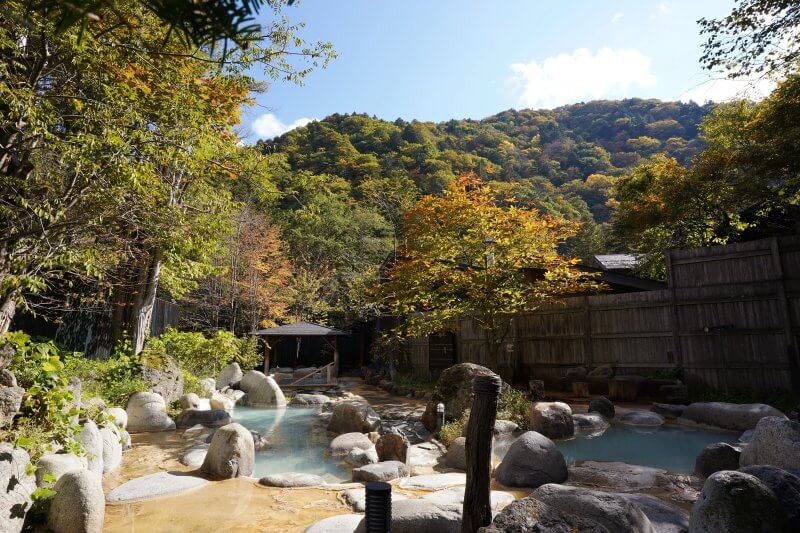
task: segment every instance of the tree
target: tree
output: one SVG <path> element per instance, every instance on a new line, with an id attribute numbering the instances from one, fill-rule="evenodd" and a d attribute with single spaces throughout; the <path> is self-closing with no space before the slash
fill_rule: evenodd
<path id="1" fill-rule="evenodd" d="M 498 206 L 497 197 L 475 176 L 465 175 L 449 186 L 442 197 L 425 196 L 406 214 L 404 243 L 398 251 L 398 262 L 388 271 L 388 281 L 375 288 L 376 298 L 397 316 L 403 318 L 400 332 L 405 335 L 422 336 L 454 328 L 459 318 L 472 318 L 484 332 L 490 368 L 496 368 L 515 314 L 534 310 L 543 304 L 590 285 L 572 266 L 576 263 L 561 256 L 556 251 L 559 242 L 573 234 L 574 226 L 543 215 L 532 209 Z"/>

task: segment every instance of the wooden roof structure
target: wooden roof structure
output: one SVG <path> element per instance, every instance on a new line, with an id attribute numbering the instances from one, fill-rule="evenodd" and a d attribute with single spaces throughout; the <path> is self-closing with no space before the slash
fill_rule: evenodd
<path id="1" fill-rule="evenodd" d="M 278 336 L 301 337 L 306 337 L 319 336 L 323 337 L 332 336 L 344 336 L 349 334 L 345 331 L 316 324 L 304 321 L 300 321 L 294 323 L 255 331 L 253 334 L 257 336 Z"/>

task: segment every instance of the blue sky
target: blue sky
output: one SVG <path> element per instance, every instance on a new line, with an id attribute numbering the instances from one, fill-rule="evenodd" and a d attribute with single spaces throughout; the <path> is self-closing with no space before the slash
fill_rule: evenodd
<path id="1" fill-rule="evenodd" d="M 724 100 L 742 92 L 743 86 L 706 73 L 699 66 L 702 39 L 696 21 L 702 17 L 719 17 L 730 11 L 733 0 L 669 1 L 509 0 L 500 1 L 444 0 L 408 0 L 403 2 L 375 0 L 303 0 L 299 6 L 285 9 L 291 20 L 307 23 L 301 35 L 308 41 L 331 41 L 339 55 L 327 69 L 314 71 L 302 86 L 276 81 L 245 114 L 243 133 L 249 133 L 248 141 L 280 134 L 292 127 L 335 113 L 361 112 L 391 120 L 396 118 L 441 121 L 453 118 L 482 118 L 509 108 L 544 108 L 600 98 L 651 97 L 672 100 Z"/>

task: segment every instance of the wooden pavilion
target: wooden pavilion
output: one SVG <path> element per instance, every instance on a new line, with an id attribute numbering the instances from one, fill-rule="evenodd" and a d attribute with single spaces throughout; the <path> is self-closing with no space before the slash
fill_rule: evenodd
<path id="1" fill-rule="evenodd" d="M 314 375 L 327 375 L 327 385 L 334 385 L 338 376 L 339 368 L 339 354 L 337 342 L 337 337 L 349 335 L 344 331 L 308 322 L 302 321 L 281 326 L 257 330 L 252 334 L 265 338 L 264 374 L 269 374 L 270 356 L 276 345 L 283 340 L 294 338 L 297 356 L 299 356 L 301 343 L 303 338 L 321 338 L 333 351 L 333 362 L 318 369 L 313 373 L 285 386 L 293 386 L 302 387 L 301 382 Z"/>

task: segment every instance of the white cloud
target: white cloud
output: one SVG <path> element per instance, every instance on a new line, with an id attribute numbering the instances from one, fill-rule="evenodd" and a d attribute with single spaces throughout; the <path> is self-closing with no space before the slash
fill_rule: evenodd
<path id="1" fill-rule="evenodd" d="M 662 2 L 658 5 L 657 9 L 650 14 L 650 18 L 653 19 L 668 15 L 670 14 L 672 10 L 671 5 L 667 2 Z"/>
<path id="2" fill-rule="evenodd" d="M 310 118 L 301 118 L 296 120 L 288 125 L 284 123 L 276 116 L 272 113 L 265 113 L 254 120 L 251 127 L 254 133 L 261 139 L 270 139 L 281 135 L 296 128 L 304 126 L 315 120 Z"/>
<path id="3" fill-rule="evenodd" d="M 723 75 L 719 77 L 708 80 L 686 91 L 680 96 L 680 100 L 685 102 L 692 101 L 702 104 L 708 101 L 721 102 L 741 98 L 755 100 L 761 100 L 770 94 L 776 88 L 776 83 L 767 77 L 754 80 L 748 79 L 731 79 Z"/>
<path id="4" fill-rule="evenodd" d="M 623 12 L 619 12 L 615 14 L 614 14 L 612 18 L 611 19 L 611 23 L 614 24 L 616 23 L 624 17 L 624 13 Z"/>
<path id="5" fill-rule="evenodd" d="M 651 71 L 651 59 L 634 49 L 623 49 L 615 50 L 608 47 L 604 47 L 594 52 L 585 48 L 578 49 L 571 53 L 564 53 L 547 58 L 540 62 L 516 63 L 511 65 L 512 75 L 509 80 L 509 84 L 519 95 L 519 104 L 528 107 L 542 107 L 549 108 L 580 101 L 605 98 L 618 98 L 628 96 L 629 90 L 633 88 L 652 86 L 656 84 L 656 77 Z"/>

